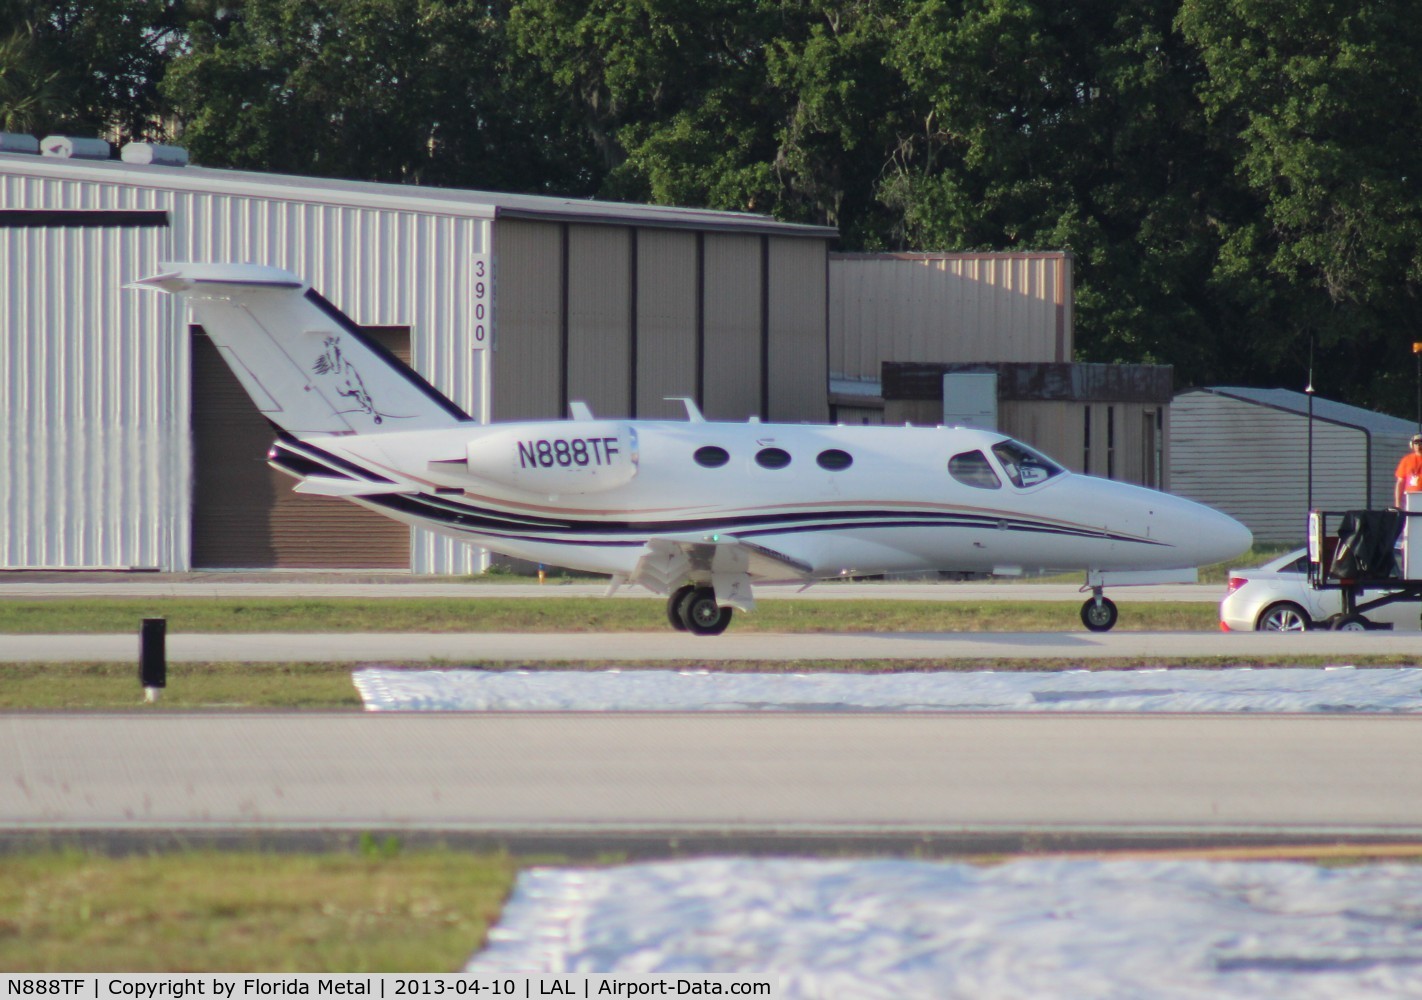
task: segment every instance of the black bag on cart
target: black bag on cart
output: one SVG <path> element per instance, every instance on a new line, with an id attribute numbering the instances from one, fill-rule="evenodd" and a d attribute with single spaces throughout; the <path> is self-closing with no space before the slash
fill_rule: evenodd
<path id="1" fill-rule="evenodd" d="M 1404 522 L 1402 512 L 1394 510 L 1361 510 L 1347 512 L 1342 518 L 1338 532 L 1339 543 L 1329 576 L 1347 580 L 1366 580 L 1396 578 L 1399 574 L 1394 548 Z"/>

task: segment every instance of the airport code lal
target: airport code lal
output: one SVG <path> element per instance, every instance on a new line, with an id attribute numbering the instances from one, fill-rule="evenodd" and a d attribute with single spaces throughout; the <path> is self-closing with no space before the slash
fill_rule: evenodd
<path id="1" fill-rule="evenodd" d="M 5 981 L 3 998 L 44 998 L 61 997 L 102 1000 L 185 1000 L 196 997 L 230 1000 L 296 996 L 367 997 L 395 1000 L 406 998 L 461 997 L 559 998 L 721 996 L 777 998 L 780 994 L 774 977 L 712 974 L 694 976 L 650 975 L 469 976 L 453 974 L 411 976 L 407 975 L 231 974 L 121 974 L 72 973 L 64 975 L 0 974 Z"/>

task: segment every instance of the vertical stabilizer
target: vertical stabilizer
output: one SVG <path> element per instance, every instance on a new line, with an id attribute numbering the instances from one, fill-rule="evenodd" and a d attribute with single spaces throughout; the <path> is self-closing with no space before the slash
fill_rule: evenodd
<path id="1" fill-rule="evenodd" d="M 348 318 L 296 276 L 281 269 L 251 264 L 162 264 L 163 272 L 133 284 L 179 295 L 188 302 L 196 322 L 204 328 L 260 411 L 282 429 L 294 435 L 363 434 L 448 427 L 470 419 L 460 408 L 368 336 Z"/>

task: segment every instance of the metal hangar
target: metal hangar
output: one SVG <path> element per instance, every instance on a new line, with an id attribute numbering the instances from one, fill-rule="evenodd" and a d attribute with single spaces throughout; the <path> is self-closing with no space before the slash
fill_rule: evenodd
<path id="1" fill-rule="evenodd" d="M 480 554 L 426 532 L 413 531 L 345 502 L 290 493 L 290 480 L 264 464 L 271 433 L 202 335 L 170 299 L 124 288 L 168 260 L 253 261 L 293 270 L 481 421 L 562 416 L 580 398 L 601 416 L 679 417 L 681 410 L 663 397 L 691 396 L 710 418 L 823 421 L 827 418 L 827 253 L 836 231 L 743 214 L 261 174 L 147 163 L 0 151 L 0 569 L 389 568 L 424 573 L 467 573 L 480 569 Z"/>

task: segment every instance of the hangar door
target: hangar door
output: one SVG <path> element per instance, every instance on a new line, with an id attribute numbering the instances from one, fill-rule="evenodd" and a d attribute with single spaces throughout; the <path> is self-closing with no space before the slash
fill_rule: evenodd
<path id="1" fill-rule="evenodd" d="M 209 337 L 197 326 L 192 328 L 192 428 L 194 479 L 194 503 L 192 523 L 192 565 L 196 568 L 295 568 L 328 569 L 363 568 L 408 569 L 410 564 L 410 528 L 343 499 L 294 493 L 295 479 L 266 465 L 266 454 L 277 434 L 249 398 Z M 409 328 L 362 328 L 404 362 L 409 363 Z"/>

